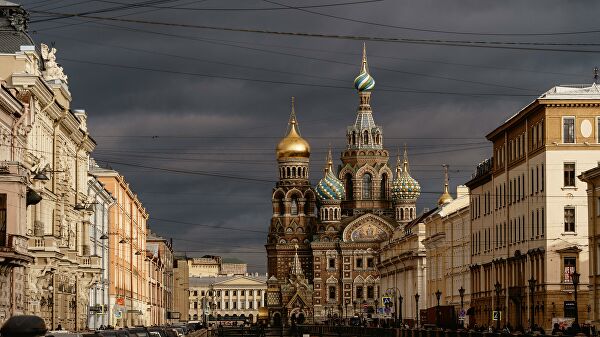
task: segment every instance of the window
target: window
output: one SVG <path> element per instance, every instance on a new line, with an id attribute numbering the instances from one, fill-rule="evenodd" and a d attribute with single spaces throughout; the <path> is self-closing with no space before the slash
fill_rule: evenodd
<path id="1" fill-rule="evenodd" d="M 574 187 L 575 185 L 575 163 L 564 163 L 564 186 L 567 187 Z"/>
<path id="2" fill-rule="evenodd" d="M 229 309 L 229 302 L 225 302 L 225 309 Z"/>
<path id="3" fill-rule="evenodd" d="M 217 302 L 217 309 L 221 309 L 221 302 Z"/>
<path id="4" fill-rule="evenodd" d="M 328 290 L 329 295 L 328 298 L 334 300 L 336 297 L 336 287 L 334 286 L 329 286 Z"/>
<path id="5" fill-rule="evenodd" d="M 253 309 L 253 301 L 250 301 L 248 307 L 249 309 Z"/>
<path id="6" fill-rule="evenodd" d="M 217 297 L 220 297 L 221 295 L 221 291 L 219 291 L 221 290 L 217 291 Z"/>
<path id="7" fill-rule="evenodd" d="M 363 288 L 362 286 L 357 286 L 356 289 L 356 298 L 362 298 L 364 297 Z"/>
<path id="8" fill-rule="evenodd" d="M 371 199 L 372 197 L 372 178 L 370 174 L 366 172 L 363 176 L 362 180 L 363 198 L 364 199 Z"/>
<path id="9" fill-rule="evenodd" d="M 540 191 L 544 192 L 545 179 L 545 175 L 544 166 L 542 163 L 541 168 L 541 184 Z"/>
<path id="10" fill-rule="evenodd" d="M 369 135 L 368 131 L 365 130 L 363 134 L 363 144 L 369 144 Z"/>
<path id="11" fill-rule="evenodd" d="M 563 260 L 563 271 L 564 269 L 563 277 L 564 283 L 572 283 L 572 276 L 573 274 L 576 270 L 576 258 L 574 257 L 564 257 Z"/>
<path id="12" fill-rule="evenodd" d="M 298 215 L 298 207 L 297 200 L 295 197 L 293 199 L 292 197 L 290 210 L 291 215 Z"/>
<path id="13" fill-rule="evenodd" d="M 565 207 L 564 210 L 564 231 L 567 232 L 575 232 L 575 208 L 573 207 Z"/>
<path id="14" fill-rule="evenodd" d="M 356 268 L 363 268 L 363 259 L 361 258 L 357 258 L 356 261 Z"/>
<path id="15" fill-rule="evenodd" d="M 193 302 L 193 308 L 196 309 L 198 308 L 198 302 Z"/>
<path id="16" fill-rule="evenodd" d="M 367 258 L 367 268 L 374 268 L 374 259 L 372 258 Z"/>
<path id="17" fill-rule="evenodd" d="M 375 297 L 374 290 L 374 286 L 368 286 L 367 289 L 367 298 L 369 299 L 373 299 Z"/>
<path id="18" fill-rule="evenodd" d="M 388 183 L 387 174 L 383 173 L 385 174 L 382 174 L 381 184 L 381 188 L 380 195 L 381 199 L 387 199 L 387 188 Z"/>
<path id="19" fill-rule="evenodd" d="M 0 194 L 0 247 L 1 245 L 3 247 L 7 245 L 6 238 L 7 240 L 7 195 L 5 194 Z"/>
<path id="20" fill-rule="evenodd" d="M 205 291 L 201 291 L 201 296 L 205 296 Z"/>
<path id="21" fill-rule="evenodd" d="M 229 292 L 227 289 L 225 292 L 225 296 L 229 296 Z"/>
<path id="22" fill-rule="evenodd" d="M 260 296 L 261 294 L 261 290 L 257 290 L 257 295 Z"/>
<path id="23" fill-rule="evenodd" d="M 349 173 L 348 172 L 345 176 L 345 186 L 346 196 L 346 200 L 353 200 L 353 179 L 351 174 Z"/>
<path id="24" fill-rule="evenodd" d="M 194 296 L 198 296 L 198 291 L 195 291 L 193 292 Z"/>
<path id="25" fill-rule="evenodd" d="M 245 296 L 245 291 L 243 290 L 241 290 L 241 296 Z"/>
<path id="26" fill-rule="evenodd" d="M 232 305 L 233 303 L 233 307 L 231 308 L 236 309 L 237 309 L 237 302 L 233 302 Z"/>
<path id="27" fill-rule="evenodd" d="M 564 117 L 563 120 L 563 143 L 575 143 L 575 118 L 573 117 Z"/>
<path id="28" fill-rule="evenodd" d="M 233 292 L 233 296 L 237 296 L 237 292 L 235 289 Z"/>
<path id="29" fill-rule="evenodd" d="M 335 267 L 335 258 L 329 258 L 328 263 L 328 268 L 334 269 Z"/>

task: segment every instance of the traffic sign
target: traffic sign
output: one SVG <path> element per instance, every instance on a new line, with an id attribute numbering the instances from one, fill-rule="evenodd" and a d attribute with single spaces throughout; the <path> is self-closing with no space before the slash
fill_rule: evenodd
<path id="1" fill-rule="evenodd" d="M 392 298 L 390 297 L 384 296 L 386 297 L 382 297 L 382 303 L 384 307 L 387 306 L 391 306 L 392 304 Z"/>
<path id="2" fill-rule="evenodd" d="M 115 310 L 114 313 L 115 318 L 117 319 L 121 319 L 123 316 L 123 312 L 120 310 Z"/>
<path id="3" fill-rule="evenodd" d="M 501 320 L 501 311 L 493 311 L 492 314 L 492 319 L 493 321 L 497 321 Z"/>

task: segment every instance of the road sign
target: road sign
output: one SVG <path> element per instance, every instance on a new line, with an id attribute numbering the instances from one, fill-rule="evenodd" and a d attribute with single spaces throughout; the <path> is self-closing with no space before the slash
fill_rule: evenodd
<path id="1" fill-rule="evenodd" d="M 117 319 L 121 319 L 123 316 L 123 312 L 120 310 L 115 310 L 114 313 L 115 318 Z"/>
<path id="2" fill-rule="evenodd" d="M 382 302 L 383 306 L 388 306 L 392 304 L 392 299 L 393 298 L 385 296 L 387 297 L 382 297 Z"/>
<path id="3" fill-rule="evenodd" d="M 120 305 L 124 305 L 125 303 L 125 299 L 121 297 L 120 297 L 116 299 L 116 304 Z"/>
<path id="4" fill-rule="evenodd" d="M 493 321 L 497 321 L 501 320 L 501 311 L 493 311 L 492 314 L 492 319 Z"/>

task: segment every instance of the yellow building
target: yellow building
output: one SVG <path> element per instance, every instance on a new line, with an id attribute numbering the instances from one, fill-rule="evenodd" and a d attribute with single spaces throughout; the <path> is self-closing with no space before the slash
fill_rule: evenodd
<path id="1" fill-rule="evenodd" d="M 547 331 L 558 320 L 584 322 L 587 314 L 589 257 L 588 250 L 588 210 L 585 184 L 575 179 L 580 173 L 598 165 L 597 159 L 600 154 L 600 114 L 597 109 L 600 102 L 600 88 L 595 84 L 590 85 L 556 86 L 519 111 L 486 136 L 493 145 L 493 158 L 479 168 L 467 185 L 470 189 L 471 233 L 471 260 L 472 304 L 477 324 L 496 324 L 492 319 L 492 311 L 501 311 L 501 320 L 498 324 L 526 328 L 533 323 L 543 326 Z M 580 275 L 578 287 L 574 286 L 573 281 Z M 576 293 L 579 298 L 575 307 Z"/>
<path id="2" fill-rule="evenodd" d="M 188 319 L 190 305 L 189 298 L 189 277 L 188 258 L 184 256 L 175 256 L 173 264 L 174 278 L 174 288 L 173 293 L 174 303 L 173 307 L 174 313 L 172 317 L 172 321 L 187 321 Z"/>
<path id="3" fill-rule="evenodd" d="M 111 316 L 110 324 L 119 327 L 141 325 L 145 325 L 151 322 L 147 304 L 150 298 L 148 291 L 149 264 L 146 260 L 146 242 L 148 213 L 123 176 L 113 170 L 96 167 L 92 171 L 98 179 L 113 196 L 116 201 L 109 210 L 109 230 L 107 234 L 110 248 L 109 261 L 109 278 L 111 282 L 109 289 L 109 308 Z"/>
<path id="4" fill-rule="evenodd" d="M 588 237 L 590 250 L 589 273 L 590 293 L 588 302 L 590 306 L 586 320 L 591 320 L 594 325 L 598 326 L 600 322 L 600 166 L 583 172 L 578 178 L 587 184 L 587 198 L 589 226 L 588 225 L 589 232 Z"/>

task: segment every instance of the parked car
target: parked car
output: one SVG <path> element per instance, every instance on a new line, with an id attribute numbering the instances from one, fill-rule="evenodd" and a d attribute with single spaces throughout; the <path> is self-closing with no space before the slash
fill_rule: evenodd
<path id="1" fill-rule="evenodd" d="M 132 328 L 128 328 L 126 329 L 128 332 L 130 336 L 137 337 L 150 337 L 148 330 L 144 327 L 134 327 Z"/>
<path id="2" fill-rule="evenodd" d="M 81 333 L 70 332 L 65 330 L 58 330 L 54 331 L 48 331 L 45 336 L 48 337 L 81 337 Z"/>

